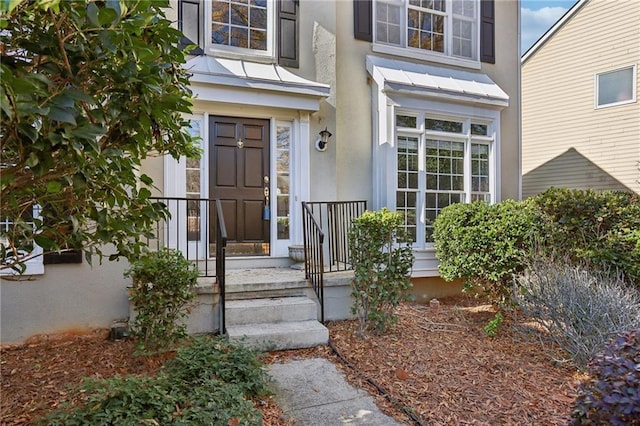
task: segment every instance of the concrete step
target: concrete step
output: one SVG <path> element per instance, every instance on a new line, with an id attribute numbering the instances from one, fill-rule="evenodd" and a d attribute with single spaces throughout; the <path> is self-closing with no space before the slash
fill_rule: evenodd
<path id="1" fill-rule="evenodd" d="M 262 351 L 268 351 L 306 348 L 328 344 L 329 333 L 327 328 L 315 320 L 302 321 L 271 323 L 258 323 L 227 326 L 227 331 L 230 341 Z"/>
<path id="2" fill-rule="evenodd" d="M 255 323 L 259 321 L 262 323 L 270 323 L 290 321 L 294 322 L 299 321 L 316 320 L 318 311 L 316 303 L 307 297 L 282 297 L 278 298 L 237 300 L 229 300 L 226 304 L 226 321 L 227 327 L 234 325 L 241 325 Z"/>

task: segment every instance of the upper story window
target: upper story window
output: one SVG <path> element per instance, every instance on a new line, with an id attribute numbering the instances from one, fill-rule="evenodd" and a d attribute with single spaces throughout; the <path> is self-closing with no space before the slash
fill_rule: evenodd
<path id="1" fill-rule="evenodd" d="M 185 36 L 184 45 L 196 44 L 198 47 L 189 53 L 196 55 L 207 54 L 216 56 L 277 62 L 281 65 L 298 68 L 299 64 L 299 0 L 178 0 L 178 26 Z"/>
<path id="2" fill-rule="evenodd" d="M 211 21 L 210 34 L 211 48 L 224 46 L 268 52 L 273 30 L 270 23 L 272 14 L 271 10 L 273 5 L 265 0 L 211 0 Z"/>
<path id="3" fill-rule="evenodd" d="M 376 43 L 431 52 L 465 59 L 478 60 L 478 4 L 478 0 L 374 0 L 374 39 Z"/>
<path id="4" fill-rule="evenodd" d="M 631 103 L 636 101 L 636 66 L 634 65 L 629 67 L 607 72 L 596 74 L 596 108 L 619 105 L 624 104 Z"/>

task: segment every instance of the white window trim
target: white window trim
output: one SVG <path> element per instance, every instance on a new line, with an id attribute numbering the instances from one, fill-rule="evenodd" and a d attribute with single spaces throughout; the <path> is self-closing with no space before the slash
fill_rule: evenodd
<path id="1" fill-rule="evenodd" d="M 401 40 L 402 46 L 382 43 L 377 41 L 376 33 L 376 9 L 378 0 L 375 0 L 372 14 L 373 24 L 373 36 L 372 51 L 376 53 L 380 53 L 433 62 L 463 67 L 473 69 L 481 69 L 481 63 L 479 59 L 480 45 L 480 2 L 476 1 L 475 50 L 475 59 L 451 56 L 449 52 L 452 37 L 452 29 L 450 29 L 448 35 L 445 32 L 446 50 L 444 53 L 435 52 L 407 46 L 407 25 L 406 21 L 407 17 L 407 0 L 401 0 L 403 9 L 401 12 Z M 447 12 L 447 18 L 449 22 L 449 27 L 452 19 L 452 12 Z M 448 10 L 451 10 L 451 2 L 447 1 Z"/>
<path id="2" fill-rule="evenodd" d="M 275 0 L 267 0 L 267 51 L 216 44 L 211 42 L 211 23 L 212 17 L 211 2 L 207 0 L 203 0 L 204 14 L 204 27 L 203 31 L 204 37 L 205 52 L 210 55 L 225 57 L 236 59 L 251 59 L 260 62 L 268 62 L 270 63 L 275 61 L 276 27 L 276 16 L 275 12 L 276 4 Z"/>
<path id="3" fill-rule="evenodd" d="M 26 268 L 22 274 L 15 270 L 8 268 L 0 270 L 0 276 L 7 276 L 5 277 L 17 276 L 43 275 L 45 271 L 43 260 L 43 249 L 35 243 L 34 246 L 34 250 L 26 257 L 26 261 L 23 262 Z M 34 206 L 33 213 L 33 217 L 37 219 L 40 217 L 40 208 Z"/>
<path id="4" fill-rule="evenodd" d="M 594 74 L 594 109 L 601 109 L 623 105 L 629 104 L 637 102 L 637 64 L 631 64 L 631 65 L 620 67 L 602 72 Z M 626 70 L 627 69 L 632 69 L 632 79 L 631 83 L 632 89 L 632 99 L 600 105 L 598 104 L 599 94 L 599 77 L 603 75 L 615 72 Z"/>
<path id="5" fill-rule="evenodd" d="M 169 198 L 175 197 L 182 198 L 187 196 L 186 157 L 181 157 L 177 160 L 166 154 L 163 158 L 163 196 Z M 172 220 L 167 234 L 161 238 L 167 238 L 166 244 L 170 248 L 178 249 L 184 253 L 198 253 L 199 260 L 206 259 L 209 245 L 208 236 L 208 230 L 201 227 L 200 241 L 188 241 L 186 232 L 177 233 L 175 226 L 183 226 Z M 208 122 L 206 114 L 194 112 L 193 114 L 184 114 L 183 118 L 187 120 L 201 120 L 200 133 L 200 147 L 202 148 L 200 182 L 200 198 L 208 198 L 208 182 L 202 170 L 202 165 L 207 163 L 208 153 L 208 147 L 205 142 L 205 137 L 208 133 Z M 169 203 L 169 210 L 173 218 L 187 218 L 186 203 Z M 176 240 L 179 235 L 181 240 Z"/>

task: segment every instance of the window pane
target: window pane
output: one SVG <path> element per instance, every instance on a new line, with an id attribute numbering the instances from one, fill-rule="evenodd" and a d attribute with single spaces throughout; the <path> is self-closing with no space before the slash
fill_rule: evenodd
<path id="1" fill-rule="evenodd" d="M 403 216 L 405 224 L 404 228 L 414 242 L 415 240 L 417 222 L 416 221 L 416 216 L 417 218 L 415 207 L 410 205 L 410 201 L 411 199 L 415 200 L 415 192 L 397 191 L 396 196 L 396 211 Z"/>
<path id="2" fill-rule="evenodd" d="M 598 75 L 598 95 L 597 105 L 599 106 L 621 102 L 630 101 L 633 99 L 633 67 Z"/>
<path id="3" fill-rule="evenodd" d="M 230 45 L 238 47 L 247 48 L 248 46 L 248 30 L 244 28 L 238 28 L 232 27 L 231 30 Z"/>
<path id="4" fill-rule="evenodd" d="M 267 12 L 266 8 L 250 7 L 250 25 L 252 29 L 258 29 L 267 30 Z"/>
<path id="5" fill-rule="evenodd" d="M 403 115 L 398 114 L 397 116 L 396 114 L 396 122 L 397 126 L 402 127 L 415 128 L 417 124 L 417 118 L 415 117 Z"/>
<path id="6" fill-rule="evenodd" d="M 256 30 L 250 30 L 250 45 L 251 49 L 262 50 L 267 50 L 267 35 L 266 31 Z"/>
<path id="7" fill-rule="evenodd" d="M 291 135 L 291 130 L 290 126 L 284 125 L 278 125 L 276 129 L 276 167 L 277 173 L 276 198 L 277 206 L 277 231 L 278 239 L 289 239 L 289 227 L 290 205 L 289 201 L 290 185 L 290 157 Z"/>
<path id="8" fill-rule="evenodd" d="M 212 4 L 212 21 L 218 23 L 224 23 L 229 24 L 229 3 L 225 1 L 214 1 Z"/>
<path id="9" fill-rule="evenodd" d="M 425 121 L 425 128 L 429 130 L 442 131 L 456 133 L 462 133 L 463 123 L 461 122 L 434 119 L 426 118 Z"/>
<path id="10" fill-rule="evenodd" d="M 464 190 L 464 177 L 465 176 L 462 175 L 458 176 L 453 176 L 453 183 L 452 188 L 453 190 L 462 191 Z"/>
<path id="11" fill-rule="evenodd" d="M 399 5 L 392 5 L 380 1 L 376 3 L 376 20 L 375 24 L 376 32 L 376 41 L 383 43 L 387 43 L 399 45 L 401 40 L 400 41 L 401 10 Z"/>
<path id="12" fill-rule="evenodd" d="M 211 42 L 215 44 L 225 44 L 225 45 L 229 44 L 229 26 L 225 25 L 217 24 L 212 24 L 212 29 Z"/>
<path id="13" fill-rule="evenodd" d="M 480 124 L 476 124 L 472 123 L 471 126 L 471 134 L 474 135 L 481 135 L 486 136 L 488 133 L 488 126 L 486 125 Z"/>
<path id="14" fill-rule="evenodd" d="M 426 181 L 427 179 L 427 189 L 432 189 L 434 190 L 438 188 L 437 181 L 438 183 L 437 176 L 438 175 L 432 174 L 427 174 Z"/>
<path id="15" fill-rule="evenodd" d="M 200 193 L 200 170 L 195 170 L 187 169 L 186 172 L 187 183 L 186 184 L 186 191 L 189 193 Z"/>

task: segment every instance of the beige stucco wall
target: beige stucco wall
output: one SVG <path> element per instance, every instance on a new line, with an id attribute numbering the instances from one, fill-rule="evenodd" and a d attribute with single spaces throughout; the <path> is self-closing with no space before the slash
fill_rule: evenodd
<path id="1" fill-rule="evenodd" d="M 520 195 L 521 154 L 520 133 L 521 101 L 520 97 L 519 22 L 520 2 L 515 0 L 497 0 L 495 4 L 495 15 L 496 28 L 495 43 L 496 65 L 482 63 L 482 72 L 490 76 L 510 97 L 509 106 L 501 111 L 501 176 L 500 183 L 501 199 L 518 199 Z"/>
<path id="2" fill-rule="evenodd" d="M 310 134 L 314 136 L 326 126 L 333 134 L 326 152 L 319 152 L 311 145 L 305 148 L 309 150 L 310 195 L 312 200 L 367 200 L 372 206 L 372 93 L 365 64 L 365 56 L 371 53 L 371 44 L 353 39 L 353 5 L 351 1 L 323 1 L 303 0 L 300 27 L 300 68 L 290 70 L 304 78 L 331 85 L 331 94 L 320 104 L 320 110 L 310 115 Z M 4 280 L 0 283 L 1 319 L 0 341 L 4 344 L 23 340 L 34 334 L 62 332 L 67 330 L 109 326 L 113 320 L 126 317 L 129 313 L 125 292 L 128 282 L 123 276 L 124 262 L 106 262 L 102 265 L 46 265 L 45 274 L 27 282 L 11 282 Z M 496 1 L 496 38 L 497 66 L 484 64 L 480 72 L 487 74 L 510 95 L 510 106 L 501 111 L 501 198 L 517 198 L 519 170 L 518 19 L 518 1 Z M 152 176 L 157 187 L 162 188 L 164 178 L 161 158 L 152 158 L 146 162 L 143 171 Z M 228 105 L 214 111 L 257 114 L 253 107 Z M 202 105 L 196 100 L 196 107 L 210 111 L 211 105 Z M 439 294 L 432 289 L 423 294 Z"/>
<path id="3" fill-rule="evenodd" d="M 640 2 L 623 0 L 590 0 L 522 65 L 523 136 L 523 195 L 527 196 L 543 191 L 550 186 L 564 186 L 573 188 L 622 189 L 640 192 L 638 163 L 640 159 L 640 102 L 595 109 L 595 74 L 634 65 L 640 66 Z M 636 79 L 637 93 L 640 88 L 640 80 Z"/>
<path id="4" fill-rule="evenodd" d="M 67 265 L 45 265 L 45 274 L 31 277 L 25 281 L 14 281 L 3 278 L 0 283 L 0 340 L 2 344 L 15 343 L 37 334 L 46 334 L 70 332 L 79 332 L 94 328 L 108 328 L 114 320 L 128 317 L 128 303 L 126 295 L 126 288 L 129 284 L 129 280 L 124 278 L 123 273 L 127 266 L 126 262 L 109 262 L 106 258 L 101 266 L 96 258 L 92 267 L 86 263 Z"/>

